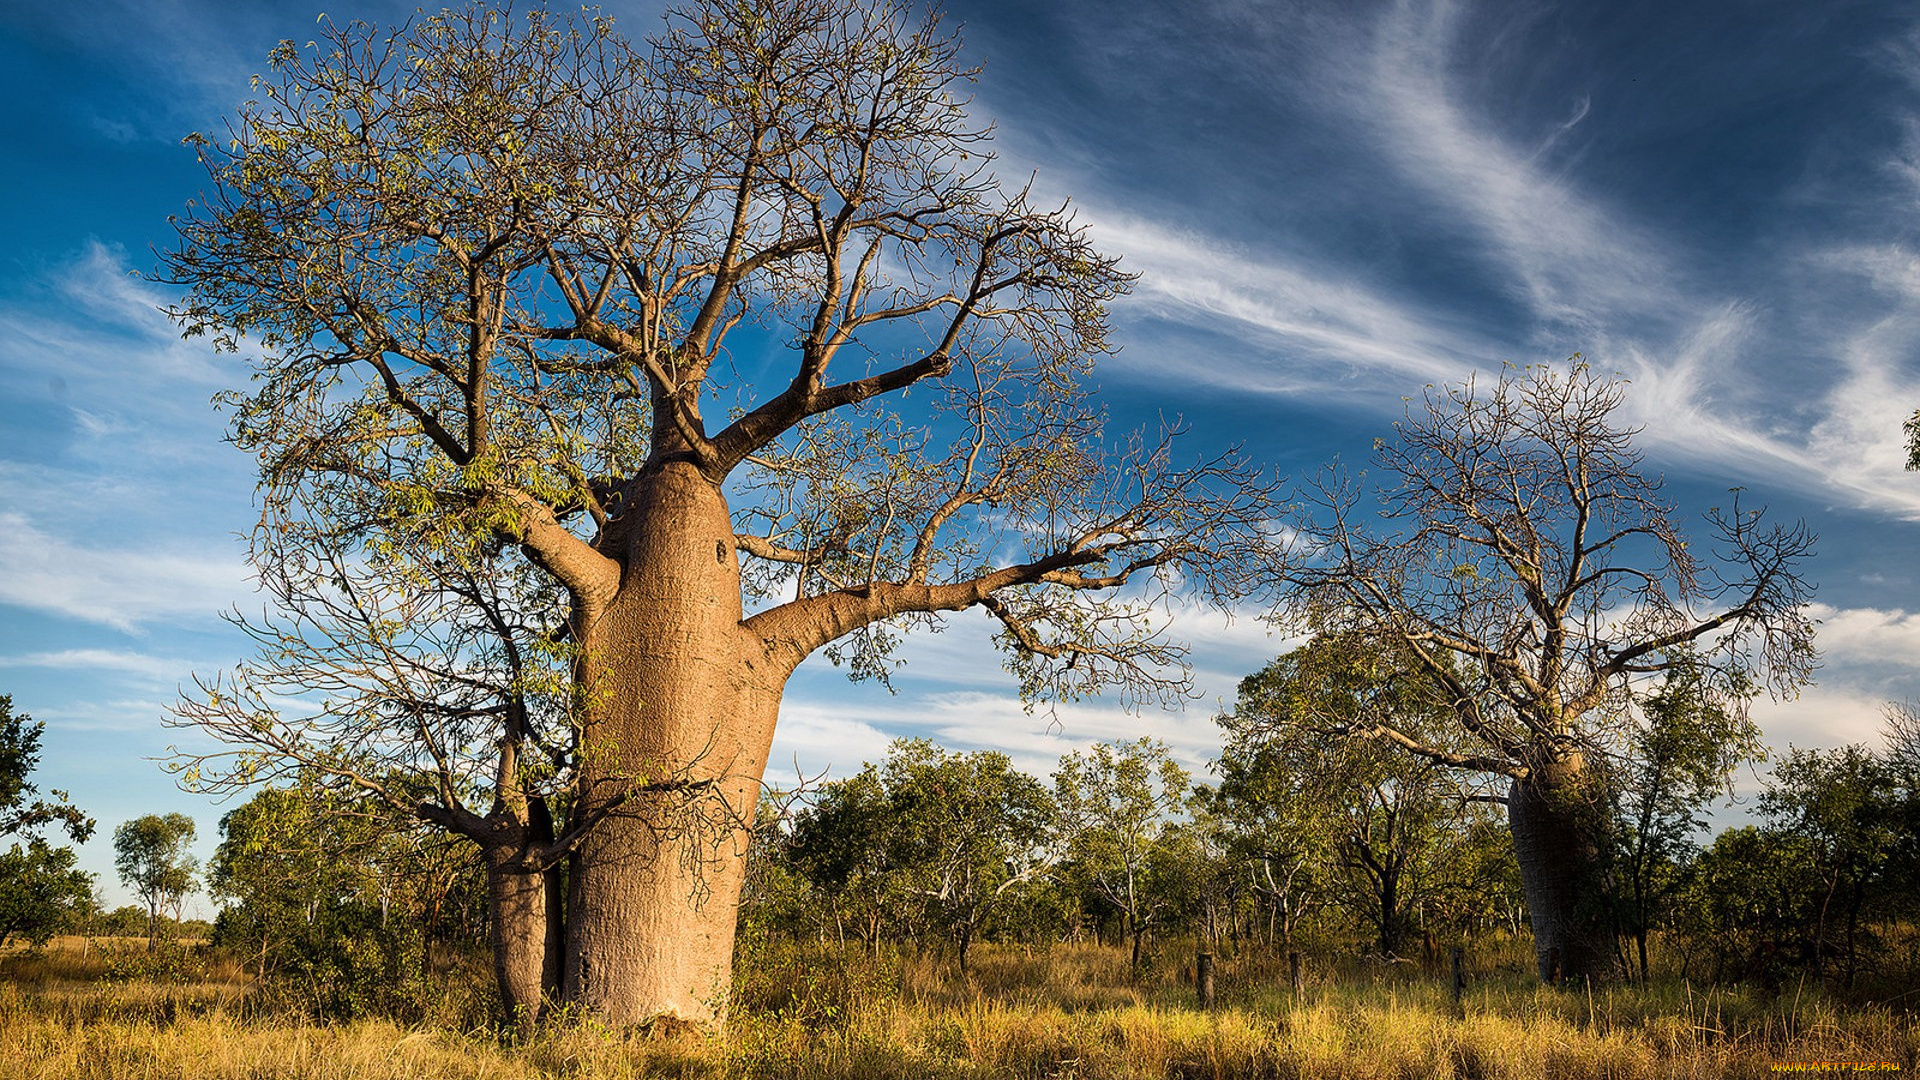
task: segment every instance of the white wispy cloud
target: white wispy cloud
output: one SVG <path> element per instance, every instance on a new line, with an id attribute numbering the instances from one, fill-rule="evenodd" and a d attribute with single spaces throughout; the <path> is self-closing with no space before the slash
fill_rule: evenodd
<path id="1" fill-rule="evenodd" d="M 48 722 L 50 732 L 67 739 L 77 734 L 137 734 L 142 738 L 137 749 L 154 756 L 164 751 L 166 745 L 158 740 L 164 730 L 162 720 L 171 704 L 162 698 L 128 698 L 106 699 L 86 698 L 67 705 L 35 707 L 32 714 L 36 720 Z M 126 769 L 126 761 L 117 755 L 101 755 L 95 760 L 63 760 L 60 767 L 65 772 L 111 776 Z"/>
<path id="2" fill-rule="evenodd" d="M 1439 323 L 1407 303 L 1344 275 L 1338 267 L 1286 261 L 1278 252 L 1250 253 L 1221 238 L 1174 231 L 1124 211 L 1093 208 L 1087 216 L 1102 244 L 1124 254 L 1126 267 L 1140 274 L 1138 297 L 1153 314 L 1178 321 L 1222 324 L 1266 340 L 1269 348 L 1254 351 L 1255 362 L 1218 356 L 1194 357 L 1180 373 L 1204 383 L 1259 393 L 1288 394 L 1321 388 L 1356 369 L 1390 373 L 1391 380 L 1378 384 L 1381 395 L 1396 401 L 1406 386 L 1462 377 L 1496 351 L 1493 344 Z M 1342 365 L 1331 380 L 1324 364 L 1328 359 Z M 1164 355 L 1141 359 L 1162 371 Z M 1120 364 L 1135 362 L 1123 352 Z"/>
<path id="3" fill-rule="evenodd" d="M 27 374 L 106 383 L 132 377 L 146 383 L 206 394 L 235 382 L 236 363 L 215 353 L 204 341 L 184 340 L 164 310 L 178 298 L 170 289 L 141 278 L 132 257 L 120 246 L 89 238 L 66 264 L 53 269 L 44 279 L 45 298 L 34 297 L 32 303 L 15 302 L 0 311 L 0 321 L 10 340 L 6 348 L 7 366 Z M 91 362 L 110 350 L 125 359 L 100 371 Z"/>
<path id="4" fill-rule="evenodd" d="M 123 673 L 153 684 L 172 685 L 184 681 L 195 668 L 193 662 L 132 651 L 98 648 L 77 648 L 0 657 L 0 668 L 36 668 L 87 672 L 91 673 L 114 672 Z"/>
<path id="5" fill-rule="evenodd" d="M 1591 329 L 1606 326 L 1610 314 L 1665 312 L 1673 277 L 1663 240 L 1647 230 L 1607 212 L 1548 163 L 1544 151 L 1588 114 L 1590 102 L 1580 101 L 1573 119 L 1543 134 L 1533 146 L 1518 145 L 1466 104 L 1457 84 L 1456 51 L 1467 6 L 1454 0 L 1399 0 L 1377 26 L 1371 55 L 1347 69 L 1354 76 L 1337 91 L 1350 98 L 1350 107 L 1377 127 L 1388 159 L 1459 222 L 1474 230 L 1489 248 L 1489 270 L 1508 275 L 1513 289 L 1544 321 Z"/>
<path id="6" fill-rule="evenodd" d="M 1827 334 L 1803 331 L 1798 341 L 1762 341 L 1755 298 L 1727 295 L 1681 268 L 1697 260 L 1675 249 L 1680 239 L 1661 236 L 1544 164 L 1542 150 L 1572 127 L 1564 123 L 1539 147 L 1521 146 L 1465 103 L 1455 51 L 1466 6 L 1454 0 L 1401 0 L 1381 23 L 1364 77 L 1347 86 L 1348 106 L 1387 133 L 1382 145 L 1390 160 L 1486 241 L 1493 267 L 1518 281 L 1542 327 L 1563 323 L 1590 336 L 1592 359 L 1633 379 L 1630 415 L 1646 427 L 1646 443 L 1664 455 L 1711 465 L 1732 476 L 1761 473 L 1808 494 L 1840 495 L 1848 504 L 1920 518 L 1920 490 L 1900 476 L 1900 420 L 1920 399 L 1920 381 L 1900 374 L 1900 359 L 1920 343 L 1916 261 L 1903 249 L 1865 260 L 1853 254 L 1788 248 L 1773 279 L 1757 279 L 1769 302 L 1778 295 L 1815 308 L 1853 292 L 1851 284 L 1820 268 L 1852 267 L 1892 283 L 1906 298 L 1898 314 Z M 1831 374 L 1823 396 L 1811 403 L 1784 403 L 1768 395 L 1767 365 L 1825 359 Z M 1802 404 L 1810 419 L 1799 423 L 1782 404 Z M 1591 103 L 1583 98 L 1574 121 L 1586 117 Z"/>
<path id="7" fill-rule="evenodd" d="M 1210 711 L 1199 709 L 1129 713 L 1116 703 L 1097 700 L 1069 703 L 1031 711 L 1012 693 L 961 691 L 867 703 L 790 693 L 783 704 L 768 771 L 768 782 L 781 787 L 797 777 L 839 779 L 857 772 L 863 762 L 880 762 L 893 738 L 921 737 L 960 752 L 988 749 L 1006 753 L 1015 766 L 1037 777 L 1051 776 L 1063 754 L 1089 749 L 1095 743 L 1151 737 L 1167 743 L 1179 760 L 1198 775 L 1218 752 L 1219 736 Z"/>
<path id="8" fill-rule="evenodd" d="M 1774 755 L 1783 754 L 1789 747 L 1824 748 L 1858 743 L 1877 747 L 1882 743 L 1883 710 L 1886 699 L 1847 688 L 1818 686 L 1807 689 L 1799 698 L 1784 701 L 1761 700 L 1754 703 L 1753 715 Z"/>
<path id="9" fill-rule="evenodd" d="M 166 292 L 131 275 L 123 250 L 91 241 L 32 294 L 0 303 L 0 387 L 21 403 L 24 422 L 0 462 L 0 601 L 129 631 L 165 618 L 203 619 L 251 594 L 248 575 L 228 531 L 246 524 L 249 463 L 221 442 L 222 421 L 206 402 L 216 387 L 240 381 L 203 343 L 183 343 L 161 309 Z"/>
<path id="10" fill-rule="evenodd" d="M 1855 681 L 1864 673 L 1875 673 L 1886 681 L 1881 693 L 1887 696 L 1920 696 L 1920 612 L 1867 607 L 1837 608 L 1821 602 L 1809 606 L 1808 613 L 1819 622 L 1817 640 L 1827 670 L 1845 672 Z"/>
<path id="11" fill-rule="evenodd" d="M 199 552 L 157 550 L 143 546 L 112 548 L 82 547 L 43 532 L 17 513 L 0 513 L 0 602 L 45 611 L 132 632 L 153 621 L 181 618 L 204 620 L 252 594 L 248 574 L 237 554 L 211 555 Z"/>
<path id="12" fill-rule="evenodd" d="M 1122 193 L 1096 184 L 1089 215 L 1099 238 L 1142 275 L 1134 311 L 1218 333 L 1254 346 L 1121 357 L 1121 365 L 1177 368 L 1182 377 L 1252 393 L 1299 396 L 1339 390 L 1391 414 L 1415 387 L 1517 362 L 1560 359 L 1559 348 L 1582 350 L 1597 369 L 1629 378 L 1628 417 L 1660 459 L 1714 471 L 1736 484 L 1755 477 L 1849 505 L 1920 519 L 1920 488 L 1906 475 L 1900 422 L 1920 401 L 1920 382 L 1905 359 L 1920 351 L 1920 259 L 1905 245 L 1784 245 L 1770 267 L 1743 267 L 1737 287 L 1706 269 L 1714 256 L 1659 231 L 1580 183 L 1580 175 L 1555 162 L 1561 147 L 1598 106 L 1589 94 L 1569 101 L 1566 119 L 1531 136 L 1516 135 L 1463 85 L 1462 33 L 1469 6 L 1459 0 L 1399 0 L 1365 33 L 1333 36 L 1319 66 L 1320 107 L 1347 120 L 1430 211 L 1432 227 L 1459 232 L 1485 278 L 1503 286 L 1528 315 L 1517 324 L 1482 325 L 1466 314 L 1431 310 L 1409 286 L 1367 281 L 1336 256 L 1286 252 L 1284 236 L 1264 250 L 1200 227 L 1168 228 Z M 1810 321 L 1802 313 L 1851 306 L 1863 275 L 1891 305 L 1867 315 Z M 1778 364 L 1815 375 L 1812 393 L 1783 402 L 1767 372 Z M 1889 150 L 1890 168 L 1911 165 L 1920 154 L 1906 144 Z"/>
<path id="13" fill-rule="evenodd" d="M 59 446 L 59 460 L 72 468 L 93 468 L 106 478 L 177 475 L 180 468 L 221 469 L 237 480 L 246 468 L 245 458 L 222 443 L 224 421 L 209 403 L 216 390 L 245 384 L 245 367 L 234 358 L 220 356 L 204 341 L 184 340 L 162 309 L 173 297 L 164 289 L 134 276 L 128 253 L 117 247 L 90 240 L 65 265 L 52 269 L 33 290 L 0 303 L 0 389 L 16 401 L 39 439 Z M 29 449 L 18 443 L 4 453 L 8 459 Z"/>
<path id="14" fill-rule="evenodd" d="M 1814 683 L 1795 697 L 1779 700 L 1761 698 L 1753 703 L 1753 715 L 1763 731 L 1766 743 L 1778 753 L 1789 747 L 1829 747 L 1855 743 L 1880 746 L 1883 734 L 1884 708 L 1891 700 L 1920 700 L 1920 612 L 1866 607 L 1840 608 L 1818 602 L 1808 607 L 1808 614 L 1819 622 L 1815 641 L 1823 659 Z"/>

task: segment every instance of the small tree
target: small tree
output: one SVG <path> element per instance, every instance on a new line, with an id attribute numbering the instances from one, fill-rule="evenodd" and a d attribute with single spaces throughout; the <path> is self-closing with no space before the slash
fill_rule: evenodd
<path id="1" fill-rule="evenodd" d="M 17 844 L 0 856 L 0 947 L 18 937 L 36 947 L 44 945 L 52 936 L 72 926 L 90 912 L 94 901 L 93 875 L 75 868 L 75 853 L 68 847 L 53 847 L 37 837 L 24 846 Z"/>
<path id="2" fill-rule="evenodd" d="M 1905 787 L 1911 789 L 1920 787 L 1920 702 L 1888 702 L 1883 709 L 1884 722 L 1883 733 L 1887 747 L 1885 759 L 1894 769 Z"/>
<path id="3" fill-rule="evenodd" d="M 211 895 L 232 902 L 222 913 L 221 924 L 228 934 L 222 944 L 248 946 L 257 952 L 259 976 L 267 978 L 296 951 L 296 945 L 328 925 L 327 910 L 345 902 L 379 909 L 382 890 L 379 872 L 370 860 L 383 830 L 367 814 L 315 785 L 267 788 L 220 818 L 221 841 L 209 865 L 206 884 Z"/>
<path id="4" fill-rule="evenodd" d="M 1072 872 L 1121 917 L 1125 935 L 1131 942 L 1131 964 L 1136 973 L 1142 969 L 1144 940 L 1149 930 L 1174 910 L 1175 890 L 1182 866 L 1176 846 L 1181 843 L 1177 827 L 1189 797 L 1189 777 L 1164 744 L 1145 737 L 1139 741 L 1096 744 L 1089 753 L 1072 752 L 1062 757 L 1054 777 L 1055 795 Z"/>
<path id="5" fill-rule="evenodd" d="M 1636 431 L 1618 422 L 1626 387 L 1577 363 L 1569 369 L 1505 370 L 1495 382 L 1432 389 L 1374 454 L 1386 481 L 1372 506 L 1346 474 L 1334 471 L 1300 493 L 1298 556 L 1281 569 L 1291 614 L 1321 631 L 1372 639 L 1404 654 L 1448 711 L 1452 745 L 1387 725 L 1370 734 L 1443 766 L 1506 778 L 1508 813 L 1543 977 L 1557 955 L 1567 976 L 1605 976 L 1617 968 L 1613 924 L 1607 913 L 1608 785 L 1594 762 L 1619 751 L 1631 726 L 1627 698 L 1636 683 L 1685 664 L 1695 667 L 1704 700 L 1739 717 L 1756 683 L 1789 694 L 1808 678 L 1815 656 L 1800 567 L 1814 545 L 1805 525 L 1771 526 L 1738 499 L 1705 515 L 1716 542 L 1710 559 L 1691 543 L 1634 445 Z"/>
<path id="6" fill-rule="evenodd" d="M 184 897 L 196 888 L 197 860 L 186 850 L 196 835 L 194 821 L 182 813 L 145 815 L 119 826 L 114 832 L 115 866 L 121 880 L 146 905 L 148 917 L 148 946 L 151 951 L 157 944 L 162 913 L 170 909 L 177 920 Z"/>
<path id="7" fill-rule="evenodd" d="M 1904 900 L 1904 916 L 1911 917 L 1920 913 L 1920 705 L 1913 702 L 1891 702 L 1886 705 L 1883 732 L 1887 746 L 1883 758 L 1897 789 L 1892 794 L 1896 840 L 1891 869 L 1896 879 L 1894 889 Z"/>
<path id="8" fill-rule="evenodd" d="M 265 788 L 220 819 L 221 841 L 207 869 L 208 892 L 228 902 L 215 925 L 217 944 L 254 954 L 261 990 L 321 1017 L 346 1019 L 369 1012 L 391 1013 L 419 1001 L 427 988 L 421 961 L 430 921 L 419 885 L 422 831 L 410 817 L 398 817 L 371 797 L 346 798 L 309 778 L 293 786 Z M 460 843 L 461 855 L 475 863 L 473 846 Z"/>
<path id="9" fill-rule="evenodd" d="M 959 970 L 967 972 L 969 948 L 988 919 L 1017 897 L 1017 891 L 1048 871 L 1057 855 L 1051 844 L 1054 804 L 1036 780 L 1014 769 L 1005 754 L 987 751 L 956 755 L 924 740 L 898 740 L 890 748 L 883 770 L 904 872 L 926 904 L 933 919 L 956 948 Z"/>
<path id="10" fill-rule="evenodd" d="M 1698 850 L 1693 837 L 1705 826 L 1701 811 L 1715 797 L 1730 793 L 1731 775 L 1740 763 L 1764 755 L 1757 728 L 1743 710 L 1729 708 L 1702 691 L 1700 669 L 1686 663 L 1668 670 L 1660 687 L 1642 703 L 1643 723 L 1632 733 L 1616 799 L 1617 889 L 1622 928 L 1635 943 L 1638 974 L 1643 981 L 1649 977 L 1648 935 L 1682 882 L 1681 870 Z"/>
<path id="11" fill-rule="evenodd" d="M 93 820 L 68 801 L 65 791 L 50 791 L 51 799 L 40 799 L 38 789 L 28 778 L 38 763 L 45 726 L 24 713 L 14 714 L 11 695 L 0 695 L 0 837 L 19 835 L 28 840 L 25 846 L 15 843 L 0 859 L 0 944 L 17 936 L 39 946 L 91 909 L 93 875 L 75 869 L 75 853 L 68 847 L 53 847 L 38 834 L 48 825 L 59 825 L 74 842 L 85 842 L 95 829 Z"/>
<path id="12" fill-rule="evenodd" d="M 1320 636 L 1242 680 L 1234 713 L 1218 718 L 1226 734 L 1221 763 L 1227 791 L 1276 801 L 1274 813 L 1293 821 L 1304 851 L 1312 852 L 1319 892 L 1352 912 L 1370 931 L 1382 956 L 1401 955 L 1416 911 L 1426 903 L 1429 888 L 1449 879 L 1450 843 L 1468 831 L 1468 802 L 1480 796 L 1467 792 L 1435 762 L 1403 753 L 1386 732 L 1439 744 L 1448 738 L 1445 708 L 1404 657 L 1370 639 Z"/>
<path id="13" fill-rule="evenodd" d="M 1841 980 L 1851 988 L 1870 934 L 1866 924 L 1877 908 L 1888 901 L 1894 867 L 1891 858 L 1902 841 L 1897 804 L 1899 787 L 1894 769 L 1864 746 L 1853 745 L 1830 750 L 1791 750 L 1775 767 L 1774 776 L 1758 800 L 1758 808 L 1776 831 L 1804 842 L 1812 858 L 1793 867 L 1817 881 L 1817 907 L 1810 932 L 1812 968 L 1816 978 L 1830 974 L 1828 962 L 1837 953 L 1843 961 Z"/>
<path id="14" fill-rule="evenodd" d="M 1227 731 L 1221 757 L 1212 765 L 1220 780 L 1217 786 L 1203 786 L 1195 793 L 1222 834 L 1225 858 L 1245 876 L 1248 893 L 1260 915 L 1261 933 L 1267 944 L 1291 944 L 1297 925 L 1327 902 L 1322 880 L 1332 835 L 1320 823 L 1321 806 L 1313 796 L 1317 777 L 1280 759 L 1264 740 L 1246 738 L 1234 727 L 1239 712 L 1216 718 Z"/>
<path id="15" fill-rule="evenodd" d="M 816 799 L 797 817 L 786 854 L 825 900 L 842 940 L 849 925 L 871 953 L 876 952 L 884 934 L 897 930 L 915 908 L 897 836 L 897 823 L 878 769 L 869 763 L 856 775 L 825 785 Z"/>
<path id="16" fill-rule="evenodd" d="M 883 934 L 938 932 L 954 945 L 961 971 L 967 970 L 969 948 L 990 918 L 1018 898 L 1018 890 L 1045 872 L 1054 856 L 1047 843 L 1053 806 L 1038 782 L 1014 770 L 1005 755 L 993 752 L 953 753 L 924 740 L 895 740 L 882 766 L 866 765 L 858 775 L 829 784 L 796 821 L 784 855 L 829 903 L 837 925 L 851 924 L 872 949 Z"/>
<path id="17" fill-rule="evenodd" d="M 1745 826 L 1721 832 L 1692 865 L 1673 905 L 1674 920 L 1688 953 L 1684 974 L 1696 953 L 1704 953 L 1712 962 L 1711 978 L 1756 978 L 1769 987 L 1777 987 L 1792 966 L 1809 962 L 1816 948 L 1813 939 L 1823 894 L 1818 877 L 1809 871 L 1817 856 L 1809 839 L 1772 828 Z"/>

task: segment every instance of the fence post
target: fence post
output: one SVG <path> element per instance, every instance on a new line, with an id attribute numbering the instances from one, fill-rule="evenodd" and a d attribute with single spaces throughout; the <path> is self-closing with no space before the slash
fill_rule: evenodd
<path id="1" fill-rule="evenodd" d="M 1196 989 L 1199 1006 L 1203 1009 L 1210 1009 L 1214 1006 L 1215 989 L 1214 966 L 1214 953 L 1200 950 L 1196 959 Z"/>

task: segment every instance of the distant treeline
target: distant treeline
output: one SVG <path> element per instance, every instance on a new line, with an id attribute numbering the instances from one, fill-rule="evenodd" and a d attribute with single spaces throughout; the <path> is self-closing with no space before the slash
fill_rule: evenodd
<path id="1" fill-rule="evenodd" d="M 894 742 L 884 759 L 842 779 L 762 799 L 740 913 L 743 947 L 778 939 L 911 948 L 948 956 L 962 968 L 976 942 L 1106 942 L 1149 964 L 1149 939 L 1188 938 L 1223 952 L 1269 949 L 1426 961 L 1484 934 L 1527 935 L 1530 918 L 1499 789 L 1463 786 L 1458 774 L 1374 739 L 1290 721 L 1283 704 L 1303 657 L 1292 653 L 1244 683 L 1236 712 L 1221 717 L 1225 747 L 1198 784 L 1164 744 L 1145 738 L 1068 753 L 1045 781 L 1020 771 L 999 751 L 957 752 L 918 738 Z M 1670 975 L 1781 986 L 1804 977 L 1868 996 L 1911 980 L 1920 802 L 1911 714 L 1893 709 L 1889 749 L 1792 750 L 1774 762 L 1762 793 L 1750 803 L 1758 822 L 1705 838 L 1699 815 L 1721 788 L 1689 755 L 1682 682 L 1672 680 L 1638 709 L 1622 752 L 1605 764 L 1604 805 L 1588 808 L 1608 867 L 1605 893 L 1581 898 L 1583 911 L 1611 926 L 1617 976 Z M 324 1015 L 380 1009 L 417 992 L 431 943 L 481 947 L 488 936 L 485 878 L 475 848 L 404 824 L 315 783 L 264 790 L 225 816 L 206 884 L 225 905 L 212 928 L 213 942 L 242 956 L 272 985 Z"/>

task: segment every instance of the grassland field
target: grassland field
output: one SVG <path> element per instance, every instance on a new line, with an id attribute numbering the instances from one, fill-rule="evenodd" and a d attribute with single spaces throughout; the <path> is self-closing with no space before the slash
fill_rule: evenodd
<path id="1" fill-rule="evenodd" d="M 490 1023 L 486 973 L 479 958 L 439 955 L 412 1016 L 327 1024 L 265 999 L 239 961 L 202 946 L 174 946 L 149 955 L 141 942 L 64 938 L 46 948 L 0 956 L 0 1076 L 15 1080 L 443 1080 L 673 1077 L 1078 1080 L 1133 1078 L 1703 1078 L 1799 1075 L 1911 1075 L 1920 1064 L 1919 993 L 1882 1004 L 1847 1004 L 1802 982 L 1775 992 L 1664 979 L 1647 986 L 1547 987 L 1526 973 L 1525 942 L 1482 942 L 1469 952 L 1467 988 L 1456 1008 L 1449 974 L 1415 964 L 1309 961 L 1299 993 L 1290 988 L 1284 955 L 1267 950 L 1218 957 L 1216 1007 L 1197 1007 L 1188 944 L 1164 943 L 1144 977 L 1133 977 L 1123 950 L 1095 945 L 977 946 L 965 977 L 946 956 L 766 942 L 742 955 L 725 1034 L 659 1029 L 616 1033 L 565 1019 L 517 1037 Z"/>

